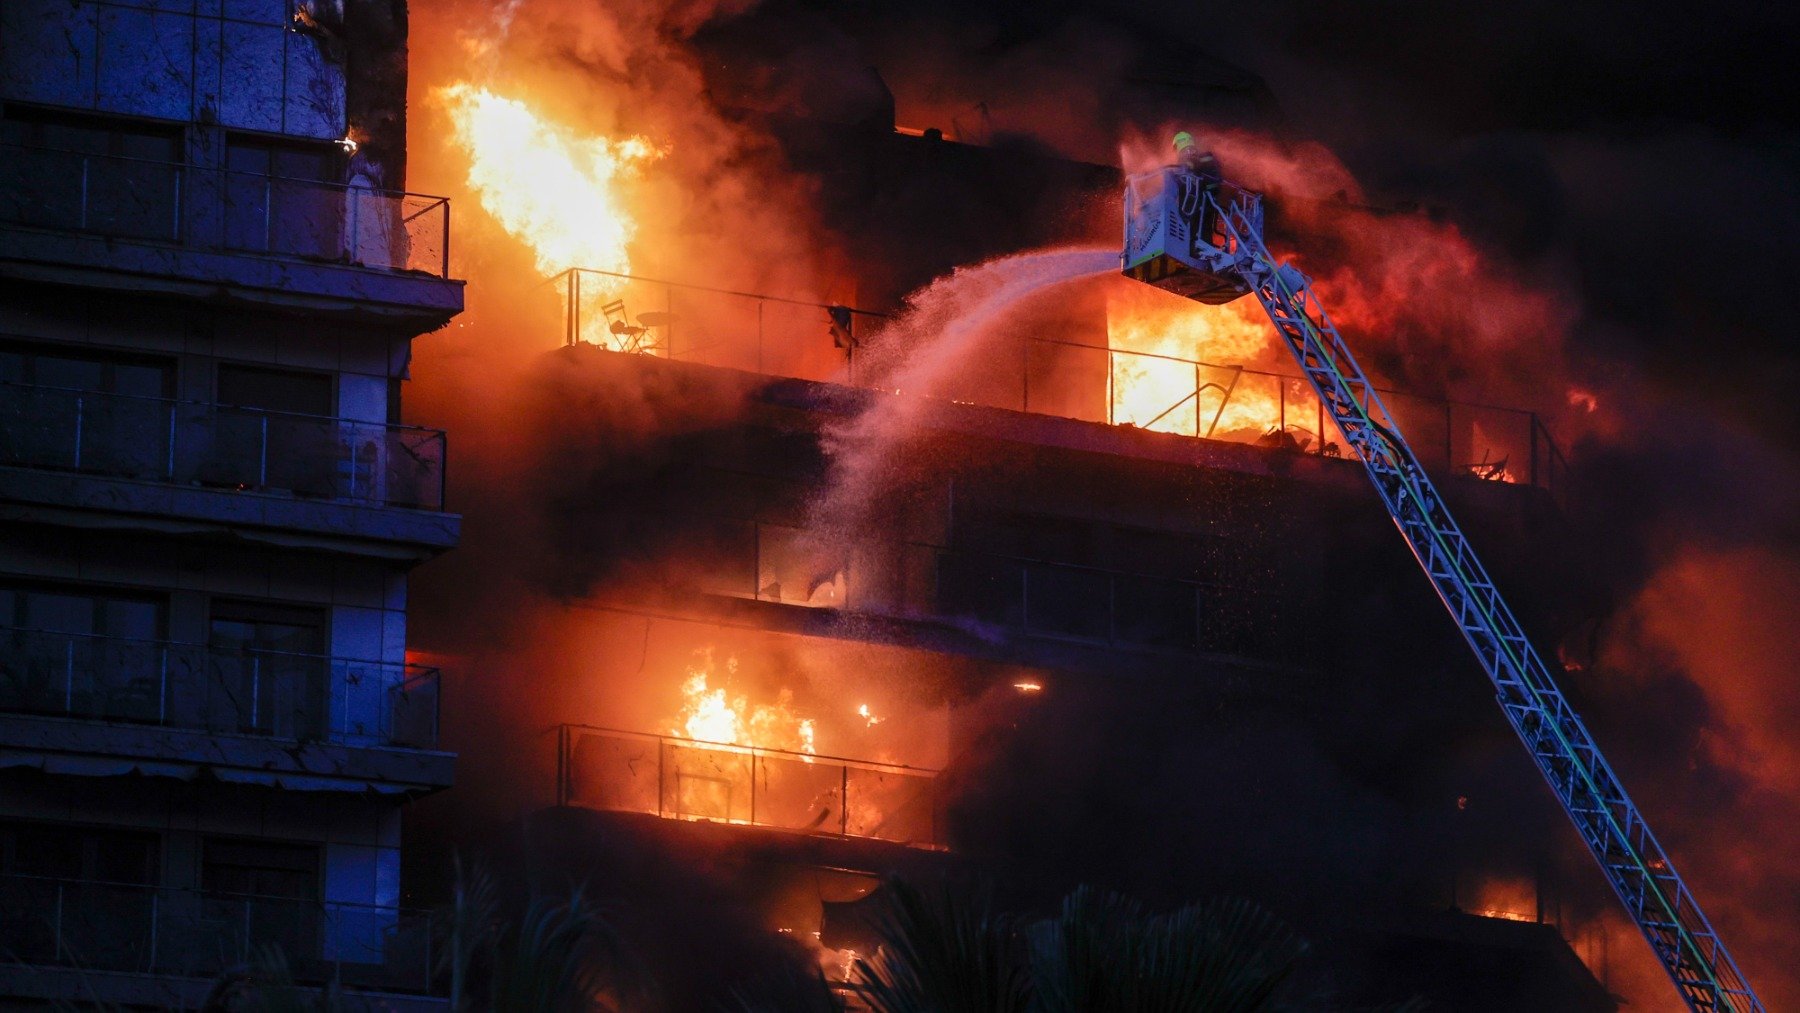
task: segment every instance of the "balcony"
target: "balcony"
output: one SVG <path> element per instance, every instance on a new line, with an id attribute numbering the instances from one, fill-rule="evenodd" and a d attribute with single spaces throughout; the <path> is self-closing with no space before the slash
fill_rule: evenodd
<path id="1" fill-rule="evenodd" d="M 559 804 L 603 810 L 642 813 L 672 819 L 764 827 L 835 837 L 885 840 L 922 848 L 941 849 L 934 770 L 586 726 L 564 725 L 561 729 Z"/>
<path id="2" fill-rule="evenodd" d="M 282 304 L 368 316 L 399 316 L 440 323 L 462 309 L 461 283 L 448 278 L 449 208 L 445 198 L 155 161 L 1 144 L 0 158 L 9 168 L 0 189 L 0 269 L 13 276 L 103 288 L 125 288 L 209 297 L 221 289 L 241 302 Z"/>
<path id="3" fill-rule="evenodd" d="M 1350 452 L 1309 384 L 1302 376 L 1112 347 L 1016 328 L 967 363 L 936 393 L 941 401 L 1098 423 L 1130 431 L 1150 431 L 1322 458 L 1339 458 Z M 609 350 L 817 382 L 867 386 L 872 382 L 857 359 L 857 340 L 880 327 L 886 314 L 767 295 L 729 291 L 592 269 L 576 269 L 557 275 L 565 345 L 595 345 Z M 1570 485 L 1567 461 L 1538 413 L 1379 389 L 1423 465 L 1443 475 L 1503 485 L 1538 487 L 1563 503 Z"/>
<path id="4" fill-rule="evenodd" d="M 169 995 L 170 983 L 112 979 L 112 973 L 192 978 L 198 994 L 179 1008 L 195 1008 L 213 979 L 232 969 L 252 963 L 271 947 L 280 949 L 296 982 L 316 984 L 336 981 L 351 989 L 424 995 L 433 989 L 434 919 L 425 912 L 364 905 L 210 893 L 140 885 L 16 876 L 0 876 L 0 946 L 9 956 L 0 978 L 6 992 L 24 994 L 34 978 L 41 989 L 46 968 L 65 968 L 86 978 L 106 974 L 107 981 L 84 981 L 84 987 L 120 985 L 152 990 L 136 995 L 140 1003 L 153 994 Z"/>
<path id="5" fill-rule="evenodd" d="M 116 764 L 81 762 L 69 756 L 105 756 L 147 761 L 151 772 L 189 777 L 205 766 L 227 780 L 252 784 L 275 781 L 332 790 L 430 790 L 450 784 L 452 758 L 437 752 L 439 681 L 437 670 L 412 665 L 272 652 L 226 650 L 205 645 L 72 634 L 28 629 L 0 629 L 0 737 L 14 752 L 57 754 L 59 758 L 39 765 L 51 773 L 118 773 Z"/>
<path id="6" fill-rule="evenodd" d="M 326 534 L 405 541 L 442 549 L 455 542 L 455 519 L 444 517 L 446 435 L 438 430 L 38 386 L 0 384 L 0 498 L 57 506 L 172 516 L 230 526 L 304 527 Z M 34 475 L 4 471 L 23 468 Z"/>

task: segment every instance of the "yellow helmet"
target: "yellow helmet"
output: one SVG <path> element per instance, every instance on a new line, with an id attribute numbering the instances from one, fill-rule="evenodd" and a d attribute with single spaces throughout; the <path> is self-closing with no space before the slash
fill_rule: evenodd
<path id="1" fill-rule="evenodd" d="M 1184 150 L 1195 145 L 1195 141 L 1192 135 L 1186 131 L 1181 131 L 1176 134 L 1173 139 L 1173 146 L 1177 153 Z"/>

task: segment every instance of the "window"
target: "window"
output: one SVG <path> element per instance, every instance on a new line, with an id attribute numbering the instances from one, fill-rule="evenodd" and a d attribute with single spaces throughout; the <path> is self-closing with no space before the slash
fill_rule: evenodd
<path id="1" fill-rule="evenodd" d="M 220 404 L 269 411 L 321 416 L 333 415 L 334 378 L 329 374 L 224 363 L 217 367 L 217 399 Z"/>
<path id="2" fill-rule="evenodd" d="M 342 221 L 344 210 L 344 155 L 342 149 L 329 142 L 308 142 L 235 135 L 227 141 L 226 229 L 228 247 L 329 260 L 341 259 L 343 251 Z"/>
<path id="3" fill-rule="evenodd" d="M 150 479 L 165 477 L 168 465 L 168 404 L 155 399 L 166 397 L 173 387 L 174 365 L 167 359 L 0 341 L 0 441 L 0 463 L 43 468 L 72 468 L 91 473 Z"/>
<path id="4" fill-rule="evenodd" d="M 155 398 L 168 397 L 173 389 L 174 363 L 167 358 L 71 347 L 0 341 L 0 382 L 61 388 L 90 392 Z"/>
<path id="5" fill-rule="evenodd" d="M 10 171 L 0 189 L 0 219 L 36 226 L 87 231 L 131 238 L 180 241 L 181 229 L 179 219 L 183 135 L 178 128 L 128 119 L 87 115 L 8 105 L 0 122 L 0 143 L 4 143 Z"/>
<path id="6" fill-rule="evenodd" d="M 202 888 L 206 893 L 316 901 L 319 897 L 319 865 L 320 849 L 318 845 L 252 840 L 214 838 L 205 840 L 203 848 Z"/>
<path id="7" fill-rule="evenodd" d="M 222 600 L 213 602 L 210 632 L 214 683 L 209 694 L 208 724 L 211 728 L 303 740 L 323 737 L 326 727 L 329 662 L 321 656 L 326 642 L 326 621 L 324 609 L 274 605 L 254 602 Z"/>
<path id="8" fill-rule="evenodd" d="M 162 652 L 167 602 L 163 596 L 78 587 L 0 582 L 0 709 L 14 712 L 64 714 L 134 721 L 159 719 L 165 687 Z"/>
<path id="9" fill-rule="evenodd" d="M 334 413 L 335 378 L 330 374 L 221 363 L 217 373 L 217 400 L 222 406 L 215 431 L 214 459 L 203 479 L 213 484 L 252 486 L 310 496 L 329 497 L 337 494 L 339 462 L 345 458 L 337 424 L 316 418 Z"/>
<path id="10" fill-rule="evenodd" d="M 159 879 L 159 841 L 154 834 L 111 829 L 22 822 L 0 824 L 0 874 L 136 885 L 154 885 Z"/>
<path id="11" fill-rule="evenodd" d="M 261 840 L 210 838 L 203 842 L 201 886 L 205 897 L 202 905 L 229 932 L 244 932 L 244 940 L 232 940 L 247 950 L 274 944 L 291 960 L 310 960 L 318 957 L 325 925 L 319 905 L 321 848 L 317 845 Z"/>
<path id="12" fill-rule="evenodd" d="M 17 630 L 39 630 L 64 634 L 141 639 L 161 639 L 167 600 L 163 596 L 118 590 L 23 582 L 0 581 L 0 623 Z"/>
<path id="13" fill-rule="evenodd" d="M 38 823 L 0 822 L 0 943 L 10 960 L 37 961 L 73 958 L 87 967 L 141 968 L 152 947 L 155 904 L 154 888 L 160 878 L 160 840 L 151 833 Z"/>

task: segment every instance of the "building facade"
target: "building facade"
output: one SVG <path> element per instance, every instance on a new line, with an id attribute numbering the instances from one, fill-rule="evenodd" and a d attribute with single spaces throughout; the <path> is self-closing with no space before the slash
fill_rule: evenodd
<path id="1" fill-rule="evenodd" d="M 279 953 L 296 983 L 381 995 L 389 1007 L 430 1006 L 430 925 L 400 904 L 400 819 L 407 801 L 451 785 L 454 757 L 439 748 L 437 673 L 407 662 L 408 570 L 456 544 L 460 520 L 445 509 L 445 435 L 400 421 L 411 341 L 461 311 L 462 283 L 448 277 L 449 209 L 444 200 L 404 193 L 404 7 L 314 0 L 18 2 L 0 7 L 0 911 L 0 1004 L 105 1002 L 123 1007 L 196 1007 L 221 976 Z"/>

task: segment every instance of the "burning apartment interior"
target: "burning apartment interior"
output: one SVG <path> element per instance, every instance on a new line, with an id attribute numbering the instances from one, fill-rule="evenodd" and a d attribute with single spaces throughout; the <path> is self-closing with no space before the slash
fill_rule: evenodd
<path id="1" fill-rule="evenodd" d="M 626 1008 L 714 1009 L 782 967 L 818 969 L 850 999 L 884 881 L 990 883 L 1007 909 L 1042 914 L 1078 883 L 1119 890 L 1160 909 L 1223 895 L 1253 899 L 1311 942 L 1295 986 L 1329 1008 L 1428 999 L 1448 1009 L 1678 1008 L 1667 980 L 1540 784 L 1339 429 L 1253 297 L 1206 307 L 1118 275 L 1126 178 L 1168 162 L 1167 134 L 1201 128 L 1234 182 L 1268 194 L 1267 240 L 1309 273 L 1407 439 L 1620 766 L 1774 1009 L 1794 995 L 1792 824 L 1791 557 L 1775 550 L 1794 492 L 1791 460 L 1717 421 L 1683 384 L 1632 370 L 1627 317 L 1569 278 L 1554 202 L 1518 193 L 1492 168 L 1360 149 L 1356 125 L 1322 126 L 1325 89 L 1240 25 L 1201 49 L 1124 15 L 792 4 L 276 2 L 171 11 L 126 1 L 65 5 L 18 2 L 3 7 L 8 171 L 5 246 L 6 545 L 0 580 L 10 671 L 65 671 L 64 695 L 12 688 L 2 872 L 23 897 L 154 903 L 131 941 L 20 926 L 18 996 L 70 996 L 71 966 L 168 977 L 155 1001 L 181 1003 L 228 961 L 192 943 L 226 911 L 243 915 L 235 957 L 272 938 L 313 982 L 329 970 L 393 1003 L 442 1004 L 447 980 L 419 952 L 464 860 L 480 857 L 514 893 L 578 882 L 600 900 L 649 984 Z M 271 777 L 183 742 L 29 744 L 46 715 L 338 750 Z M 141 683 L 92 673 L 207 670 L 204 699 L 150 707 Z M 1538 171 L 1587 201 L 1612 162 L 1586 148 Z M 1656 492 L 1690 470 L 1731 508 Z M 55 484 L 69 476 L 145 489 L 154 501 Z M 1742 644 L 1729 666 L 1685 646 L 1698 638 Z M 80 869 L 30 857 L 80 850 Z M 316 911 L 283 937 L 262 925 Z"/>

